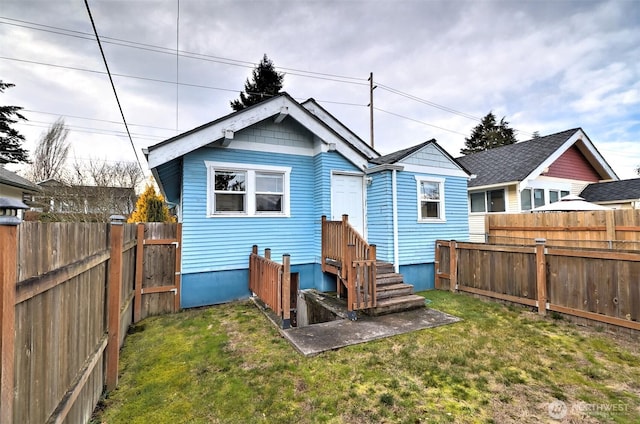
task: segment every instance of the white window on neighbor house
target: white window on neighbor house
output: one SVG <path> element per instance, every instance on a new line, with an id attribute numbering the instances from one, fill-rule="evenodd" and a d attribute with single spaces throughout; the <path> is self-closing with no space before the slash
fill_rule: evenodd
<path id="1" fill-rule="evenodd" d="M 444 186 L 444 179 L 418 177 L 416 175 L 418 199 L 418 221 L 427 222 L 439 221 L 444 223 L 445 219 Z"/>
<path id="2" fill-rule="evenodd" d="M 470 207 L 470 212 L 473 213 L 496 212 L 506 212 L 506 204 L 505 189 L 496 189 L 498 190 L 493 190 L 470 193 L 469 197 Z"/>
<path id="3" fill-rule="evenodd" d="M 540 188 L 530 189 L 532 188 L 523 189 L 520 195 L 521 199 L 521 211 L 530 210 L 537 207 L 542 206 L 548 203 L 553 203 L 558 201 L 563 197 L 569 194 L 569 191 L 563 190 L 557 190 L 551 189 L 547 190 L 545 195 L 545 189 Z"/>
<path id="4" fill-rule="evenodd" d="M 290 167 L 278 167 L 272 166 L 223 163 L 204 161 L 207 167 L 208 179 L 207 216 L 212 217 L 246 217 L 259 216 L 282 217 L 289 216 L 290 195 L 289 186 Z"/>
<path id="5" fill-rule="evenodd" d="M 483 191 L 481 192 L 470 193 L 470 212 L 475 213 L 479 213 L 486 212 L 486 192 Z"/>

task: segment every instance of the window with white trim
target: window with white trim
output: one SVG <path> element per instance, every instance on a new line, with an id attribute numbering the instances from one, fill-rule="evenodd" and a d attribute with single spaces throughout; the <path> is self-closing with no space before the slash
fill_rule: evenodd
<path id="1" fill-rule="evenodd" d="M 212 217 L 230 216 L 239 217 L 266 216 L 289 216 L 290 194 L 289 187 L 290 167 L 282 167 L 214 162 L 204 161 L 207 167 L 208 177 L 207 216 Z"/>
<path id="2" fill-rule="evenodd" d="M 493 190 L 470 193 L 469 196 L 470 212 L 473 213 L 496 212 L 505 212 L 506 208 L 505 191 L 504 189 L 496 189 L 498 190 Z"/>
<path id="3" fill-rule="evenodd" d="M 569 191 L 556 189 L 530 188 L 522 189 L 520 196 L 521 200 L 521 210 L 523 211 L 542 206 L 548 203 L 553 203 L 558 201 L 563 197 L 569 194 Z M 545 195 L 545 191 L 548 193 Z"/>
<path id="4" fill-rule="evenodd" d="M 416 175 L 418 199 L 418 221 L 445 221 L 444 193 L 444 179 L 425 178 L 417 177 Z"/>

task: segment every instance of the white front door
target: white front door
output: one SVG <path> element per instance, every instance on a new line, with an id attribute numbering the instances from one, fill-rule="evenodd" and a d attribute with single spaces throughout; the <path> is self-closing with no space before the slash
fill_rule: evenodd
<path id="1" fill-rule="evenodd" d="M 337 174 L 333 174 L 331 181 L 331 201 L 332 215 L 331 220 L 337 221 L 341 220 L 343 214 L 347 214 L 349 223 L 365 238 L 364 201 L 363 184 L 364 180 L 362 176 Z"/>

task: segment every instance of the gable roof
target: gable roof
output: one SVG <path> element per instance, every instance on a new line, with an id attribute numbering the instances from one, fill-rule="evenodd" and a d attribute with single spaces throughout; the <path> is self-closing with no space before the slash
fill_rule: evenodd
<path id="1" fill-rule="evenodd" d="M 518 182 L 537 177 L 543 169 L 549 166 L 563 153 L 574 144 L 581 142 L 584 147 L 581 151 L 600 175 L 604 179 L 618 179 L 616 174 L 593 145 L 581 128 L 574 128 L 546 136 L 545 136 L 460 157 L 455 159 L 477 177 L 469 181 L 469 187 L 478 187 Z"/>
<path id="2" fill-rule="evenodd" d="M 41 190 L 37 185 L 13 172 L 9 171 L 1 166 L 0 169 L 0 184 L 2 184 L 26 190 L 30 192 L 40 192 Z"/>
<path id="3" fill-rule="evenodd" d="M 355 153 L 361 158 L 361 162 L 365 163 L 370 159 L 380 155 L 354 135 L 361 143 L 351 141 L 340 134 L 340 127 L 345 128 L 338 120 L 332 117 L 332 125 L 321 119 L 284 92 L 269 99 L 247 108 L 227 115 L 156 144 L 148 147 L 145 152 L 149 165 L 153 169 L 172 160 L 177 159 L 190 152 L 224 138 L 226 132 L 235 132 L 272 117 L 290 117 L 297 121 L 327 144 L 339 144 L 336 150 L 353 162 L 354 157 L 347 150 Z"/>
<path id="4" fill-rule="evenodd" d="M 420 144 L 391 153 L 371 160 L 372 163 L 377 164 L 391 164 L 396 163 L 416 152 L 428 145 L 437 141 L 435 139 L 431 139 Z"/>
<path id="5" fill-rule="evenodd" d="M 324 108 L 314 99 L 311 98 L 301 103 L 302 106 L 338 133 L 348 142 L 355 147 L 369 152 L 371 157 L 377 157 L 381 155 L 378 152 L 347 127 Z"/>
<path id="6" fill-rule="evenodd" d="M 617 181 L 594 183 L 587 185 L 579 195 L 589 202 L 604 202 L 627 201 L 636 201 L 640 199 L 640 178 L 635 179 L 621 180 Z"/>

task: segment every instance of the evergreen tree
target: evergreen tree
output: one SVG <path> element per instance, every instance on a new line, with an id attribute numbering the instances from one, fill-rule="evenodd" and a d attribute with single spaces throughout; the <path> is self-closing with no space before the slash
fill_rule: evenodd
<path id="1" fill-rule="evenodd" d="M 495 115 L 490 111 L 473 130 L 471 136 L 465 139 L 465 148 L 461 149 L 461 154 L 466 155 L 483 151 L 497 147 L 512 144 L 517 142 L 515 135 L 515 130 L 509 127 L 507 122 L 504 117 L 497 124 Z"/>
<path id="2" fill-rule="evenodd" d="M 162 195 L 156 193 L 154 187 L 149 183 L 142 195 L 140 195 L 137 201 L 135 210 L 131 215 L 128 220 L 129 223 L 145 222 L 175 222 L 174 217 L 170 216 L 168 208 L 165 203 Z"/>
<path id="3" fill-rule="evenodd" d="M 16 106 L 0 106 L 0 164 L 9 163 L 29 163 L 28 152 L 21 147 L 26 138 L 16 130 L 11 128 L 11 124 L 18 122 L 18 120 L 27 120 L 19 111 L 23 108 Z M 4 93 L 5 89 L 13 87 L 14 84 L 4 82 L 0 79 L 0 93 Z"/>
<path id="4" fill-rule="evenodd" d="M 265 54 L 259 64 L 252 71 L 252 80 L 247 79 L 244 86 L 244 91 L 239 94 L 240 98 L 230 102 L 231 107 L 235 112 L 263 101 L 279 93 L 282 89 L 284 74 L 277 72 L 273 63 Z"/>

